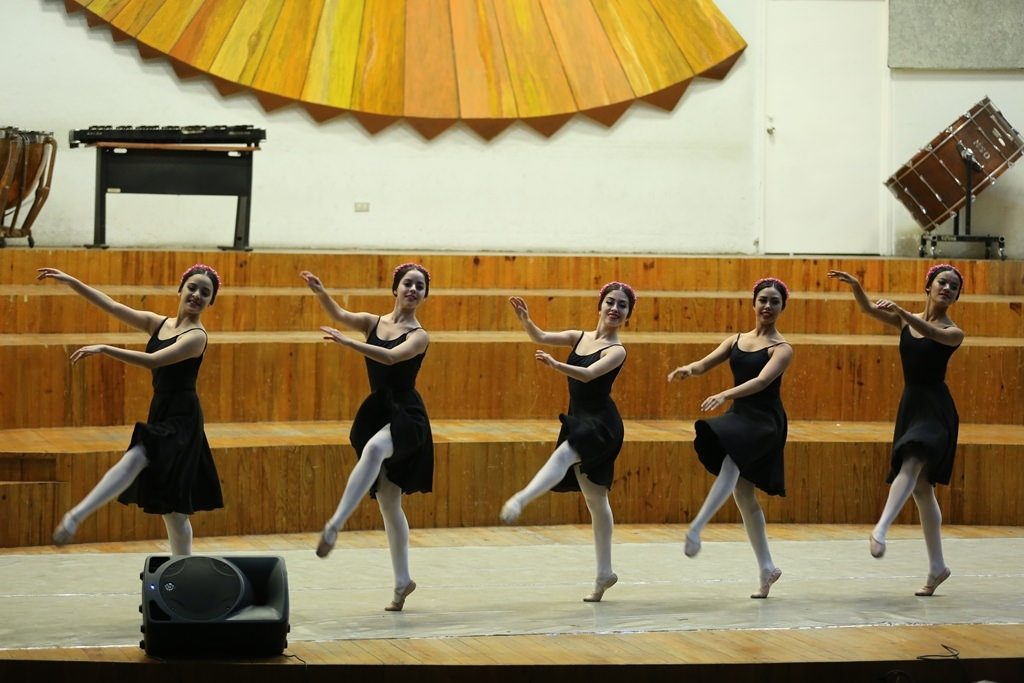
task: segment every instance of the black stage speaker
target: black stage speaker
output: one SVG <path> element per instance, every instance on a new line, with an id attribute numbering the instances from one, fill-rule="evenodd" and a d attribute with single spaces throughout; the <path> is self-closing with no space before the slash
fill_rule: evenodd
<path id="1" fill-rule="evenodd" d="M 287 634 L 290 630 L 287 574 L 283 557 L 274 556 L 234 556 L 230 557 L 154 555 L 147 557 L 140 578 L 142 583 L 140 612 L 143 616 L 141 648 L 153 656 L 279 656 L 287 646 Z"/>

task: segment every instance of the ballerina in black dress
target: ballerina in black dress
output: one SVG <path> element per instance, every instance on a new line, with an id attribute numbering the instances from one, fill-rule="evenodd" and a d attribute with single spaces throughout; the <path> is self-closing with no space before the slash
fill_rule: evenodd
<path id="1" fill-rule="evenodd" d="M 948 360 L 964 340 L 965 334 L 948 316 L 948 308 L 959 298 L 963 285 L 963 275 L 950 264 L 938 264 L 926 273 L 926 304 L 923 313 L 913 314 L 888 300 L 880 300 L 872 305 L 856 277 L 842 271 L 828 271 L 827 276 L 850 285 L 856 300 L 865 313 L 900 330 L 899 348 L 905 383 L 897 414 L 888 481 L 891 485 L 882 514 L 869 538 L 869 550 L 873 557 L 880 558 L 885 554 L 887 531 L 911 495 L 917 505 L 929 560 L 929 572 L 924 586 L 914 594 L 928 597 L 952 574 L 944 561 L 941 538 L 941 512 L 934 491 L 935 484 L 949 485 L 956 449 L 959 421 L 954 401 L 944 381 Z"/>
<path id="2" fill-rule="evenodd" d="M 353 349 L 365 356 L 371 391 L 358 410 L 350 431 L 350 441 L 359 459 L 351 473 L 335 513 L 326 523 L 316 550 L 318 557 L 326 557 L 334 547 L 339 532 L 366 493 L 376 498 L 383 518 L 395 577 L 394 599 L 384 609 L 388 611 L 402 611 L 406 598 L 417 588 L 409 572 L 409 526 L 402 507 L 402 493 L 431 492 L 433 475 L 433 447 L 431 430 L 425 406 L 415 387 L 415 380 L 428 345 L 428 335 L 416 319 L 416 309 L 429 294 L 429 273 L 420 264 L 406 263 L 394 269 L 392 288 L 396 301 L 392 312 L 383 316 L 346 311 L 333 300 L 318 277 L 307 271 L 300 274 L 328 313 L 337 320 L 365 335 L 366 342 L 354 340 L 331 327 L 320 327 L 330 340 Z"/>
<path id="3" fill-rule="evenodd" d="M 132 309 L 113 300 L 105 294 L 54 268 L 39 268 L 37 279 L 53 279 L 68 285 L 87 300 L 125 323 L 151 335 L 144 352 L 103 345 L 84 346 L 71 353 L 72 364 L 94 354 L 104 354 L 123 362 L 152 369 L 154 393 L 146 423 L 136 423 L 129 447 L 124 455 L 77 505 L 67 512 L 53 534 L 53 542 L 60 547 L 71 542 L 80 524 L 101 506 L 115 497 L 123 504 L 136 504 L 149 514 L 161 514 L 167 530 L 171 554 L 190 555 L 193 535 L 189 515 L 199 510 L 211 510 L 223 507 L 219 478 L 205 434 L 202 410 L 196 391 L 196 380 L 208 341 L 207 334 L 200 321 L 201 313 L 213 303 L 220 285 L 219 277 L 214 268 L 196 263 L 183 273 L 178 290 L 180 297 L 176 318 L 167 318 L 151 312 Z"/>
<path id="4" fill-rule="evenodd" d="M 792 348 L 775 327 L 789 296 L 786 285 L 776 278 L 764 278 L 755 283 L 753 290 L 753 306 L 758 322 L 752 331 L 727 338 L 710 354 L 701 360 L 674 369 L 668 376 L 668 381 L 701 375 L 727 359 L 733 372 L 734 387 L 704 399 L 700 406 L 702 411 L 712 411 L 732 399 L 734 404 L 721 416 L 697 421 L 695 445 L 700 461 L 716 478 L 702 506 L 686 533 L 684 553 L 693 558 L 701 549 L 700 532 L 731 495 L 735 500 L 759 566 L 760 587 L 750 598 L 767 598 L 772 585 L 781 577 L 782 572 L 773 562 L 768 544 L 764 514 L 756 498 L 755 487 L 770 495 L 785 496 L 783 452 L 787 436 L 787 420 L 780 396 L 781 379 L 792 358 Z"/>
<path id="5" fill-rule="evenodd" d="M 623 443 L 623 422 L 609 393 L 626 357 L 626 351 L 619 342 L 618 331 L 630 316 L 637 300 L 635 294 L 628 284 L 611 281 L 600 290 L 598 326 L 594 332 L 571 330 L 553 333 L 543 331 L 531 321 L 526 303 L 519 297 L 511 297 L 510 301 L 520 321 L 532 340 L 538 343 L 568 346 L 572 349 L 566 363 L 560 362 L 544 351 L 535 351 L 536 359 L 568 376 L 570 403 L 568 413 L 559 416 L 562 423 L 555 451 L 526 487 L 507 500 L 499 514 L 504 523 L 513 523 L 528 503 L 549 490 L 558 492 L 581 491 L 592 517 L 597 564 L 595 590 L 583 599 L 588 602 L 600 602 L 605 591 L 617 582 L 617 575 L 612 571 L 611 552 L 613 516 L 607 497 L 614 475 L 614 463 Z"/>

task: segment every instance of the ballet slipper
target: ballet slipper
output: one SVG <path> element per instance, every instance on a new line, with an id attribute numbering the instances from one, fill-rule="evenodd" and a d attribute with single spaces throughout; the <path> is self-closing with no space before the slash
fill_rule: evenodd
<path id="1" fill-rule="evenodd" d="M 776 567 L 771 570 L 762 570 L 760 578 L 761 583 L 759 591 L 749 596 L 754 599 L 764 599 L 768 597 L 770 589 L 774 583 L 778 581 L 782 574 L 782 570 Z"/>
<path id="2" fill-rule="evenodd" d="M 618 578 L 615 573 L 611 573 L 606 579 L 595 581 L 595 590 L 590 594 L 582 599 L 585 602 L 600 602 L 605 591 L 617 583 Z"/>
<path id="3" fill-rule="evenodd" d="M 339 530 L 328 523 L 324 528 L 320 537 L 316 550 L 316 555 L 321 558 L 326 558 L 333 549 L 336 542 Z"/>
<path id="4" fill-rule="evenodd" d="M 687 557 L 693 558 L 701 551 L 701 541 L 699 536 L 695 537 L 691 536 L 691 532 L 688 531 L 685 536 L 684 553 Z"/>
<path id="5" fill-rule="evenodd" d="M 410 579 L 410 582 L 401 588 L 396 588 L 394 591 L 394 599 L 384 609 L 391 612 L 402 611 L 404 606 L 405 600 L 417 587 L 415 582 Z"/>
<path id="6" fill-rule="evenodd" d="M 869 547 L 871 556 L 877 559 L 881 559 L 884 555 L 886 550 L 886 545 L 885 541 L 878 541 L 873 535 L 869 535 Z"/>
<path id="7" fill-rule="evenodd" d="M 951 573 L 950 569 L 947 566 L 939 575 L 935 576 L 929 574 L 925 585 L 919 590 L 915 592 L 915 595 L 923 597 L 932 596 L 937 587 L 950 577 Z"/>
<path id="8" fill-rule="evenodd" d="M 79 523 L 68 511 L 63 517 L 61 521 L 53 532 L 52 539 L 55 546 L 62 547 L 72 542 L 77 531 Z"/>
<path id="9" fill-rule="evenodd" d="M 501 521 L 506 524 L 512 524 L 518 519 L 522 512 L 522 505 L 515 496 L 513 496 L 505 502 L 501 509 L 500 516 Z"/>

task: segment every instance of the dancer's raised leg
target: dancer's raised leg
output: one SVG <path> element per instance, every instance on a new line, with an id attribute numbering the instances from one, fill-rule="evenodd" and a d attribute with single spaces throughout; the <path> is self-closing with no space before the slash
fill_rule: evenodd
<path id="1" fill-rule="evenodd" d="M 569 468 L 580 461 L 580 457 L 567 441 L 563 441 L 555 450 L 544 465 L 538 471 L 526 487 L 509 498 L 503 506 L 500 515 L 501 520 L 505 523 L 512 523 L 518 518 L 525 506 L 533 500 L 550 490 L 562 480 Z"/>
<path id="2" fill-rule="evenodd" d="M 756 492 L 754 484 L 740 476 L 733 494 L 742 518 L 744 527 L 758 563 L 760 586 L 758 591 L 751 595 L 752 598 L 767 598 L 772 585 L 781 577 L 782 572 L 775 565 L 772 559 L 768 543 L 764 513 L 756 497 Z"/>
<path id="3" fill-rule="evenodd" d="M 394 575 L 394 594 L 392 602 L 384 609 L 388 611 L 401 611 L 404 605 L 405 599 L 417 587 L 409 572 L 409 525 L 402 506 L 402 489 L 388 479 L 386 464 L 378 479 L 377 500 L 384 523 Z"/>
<path id="4" fill-rule="evenodd" d="M 144 446 L 140 443 L 129 449 L 115 465 L 109 469 L 88 494 L 75 506 L 65 514 L 62 520 L 53 533 L 53 540 L 56 546 L 66 545 L 72 541 L 79 525 L 100 507 L 116 497 L 131 485 L 138 475 L 149 465 Z"/>
<path id="5" fill-rule="evenodd" d="M 316 552 L 319 557 L 326 557 L 332 550 L 339 531 L 354 511 L 359 502 L 369 491 L 373 484 L 379 477 L 384 461 L 392 456 L 394 450 L 389 424 L 380 429 L 367 443 L 350 475 L 343 493 L 335 512 L 325 525 Z"/>
<path id="6" fill-rule="evenodd" d="M 577 464 L 575 468 L 575 473 L 592 519 L 592 525 L 595 547 L 597 573 L 595 581 L 595 590 L 583 600 L 589 602 L 600 602 L 605 591 L 616 583 L 618 578 L 612 569 L 611 551 L 614 520 L 608 497 L 608 488 L 590 481 Z"/>
<path id="7" fill-rule="evenodd" d="M 719 473 L 711 487 L 701 508 L 696 516 L 691 522 L 686 534 L 684 552 L 689 557 L 693 557 L 699 552 L 701 545 L 700 535 L 703 529 L 734 492 L 740 477 L 740 472 L 738 467 L 728 454 L 724 459 Z"/>
<path id="8" fill-rule="evenodd" d="M 871 555 L 879 559 L 884 555 L 887 532 L 907 501 L 913 493 L 924 468 L 925 462 L 922 458 L 908 454 L 903 458 L 900 470 L 890 486 L 889 494 L 881 515 L 869 538 Z"/>

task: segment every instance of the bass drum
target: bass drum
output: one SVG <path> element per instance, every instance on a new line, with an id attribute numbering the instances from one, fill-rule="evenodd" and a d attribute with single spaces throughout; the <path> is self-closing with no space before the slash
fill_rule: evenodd
<path id="1" fill-rule="evenodd" d="M 934 138 L 884 183 L 925 231 L 930 231 L 955 215 L 966 203 L 966 163 L 961 154 L 961 146 L 971 149 L 982 170 L 973 170 L 972 193 L 974 197 L 992 184 L 1021 157 L 1024 146 L 1020 133 L 1010 125 L 1002 114 L 987 97 Z"/>

